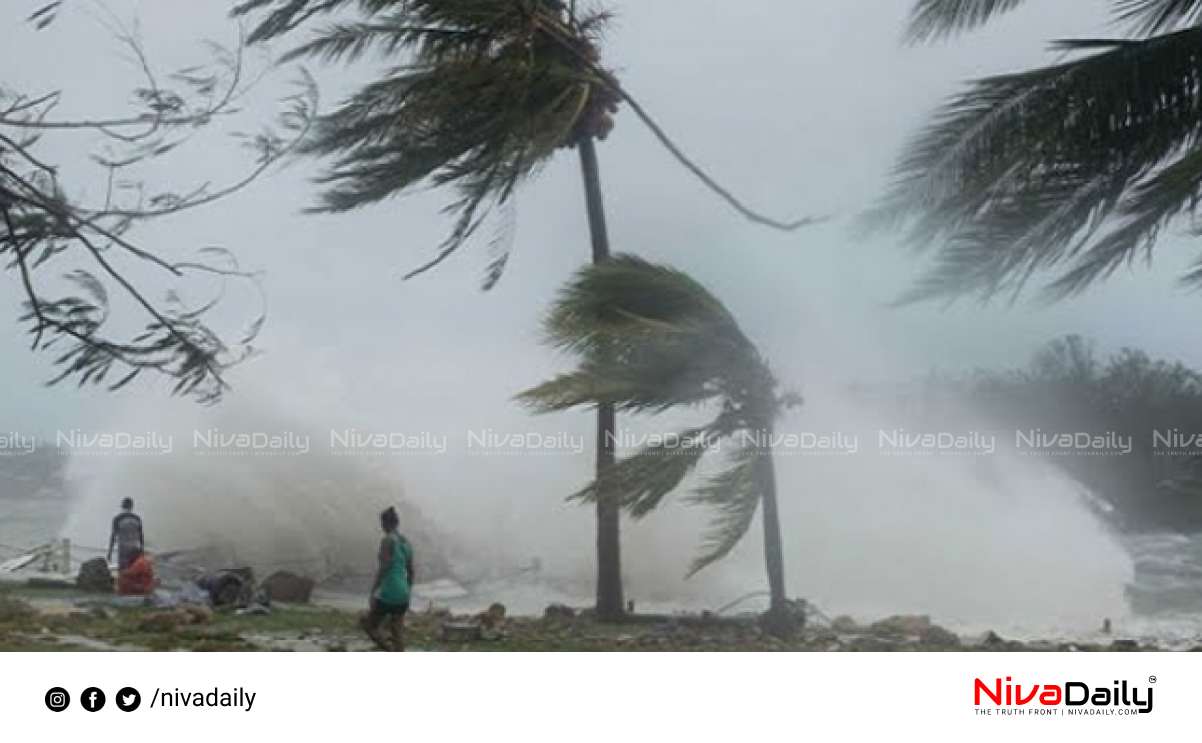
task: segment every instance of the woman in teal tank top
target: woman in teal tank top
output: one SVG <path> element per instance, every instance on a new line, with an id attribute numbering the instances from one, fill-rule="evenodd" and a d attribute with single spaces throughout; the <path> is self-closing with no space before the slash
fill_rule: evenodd
<path id="1" fill-rule="evenodd" d="M 379 648 L 386 650 L 404 651 L 403 628 L 404 617 L 409 607 L 413 573 L 412 549 L 407 540 L 398 532 L 399 518 L 394 508 L 390 507 L 381 514 L 381 526 L 385 534 L 379 548 L 377 573 L 372 587 L 369 612 L 364 619 L 363 626 L 368 635 Z M 392 645 L 388 645 L 378 631 L 385 620 L 389 623 Z"/>

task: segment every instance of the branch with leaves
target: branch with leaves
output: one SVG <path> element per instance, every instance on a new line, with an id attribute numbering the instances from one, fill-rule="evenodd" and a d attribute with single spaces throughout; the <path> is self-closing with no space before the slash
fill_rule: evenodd
<path id="1" fill-rule="evenodd" d="M 24 315 L 33 349 L 58 351 L 54 362 L 60 369 L 50 384 L 67 380 L 119 389 L 147 371 L 172 378 L 174 394 L 187 394 L 207 403 L 218 399 L 227 385 L 222 372 L 250 356 L 264 317 L 261 311 L 236 341 L 224 341 L 205 321 L 230 279 L 246 281 L 258 289 L 258 274 L 243 270 L 232 253 L 219 247 L 204 247 L 188 260 L 169 259 L 175 246 L 153 249 L 138 245 L 133 230 L 155 220 L 212 204 L 247 187 L 297 146 L 310 130 L 317 103 L 315 83 L 306 76 L 295 93 L 285 99 L 276 125 L 257 134 L 235 134 L 249 153 L 247 173 L 226 184 L 205 183 L 182 190 L 149 186 L 138 169 L 169 157 L 205 128 L 233 113 L 252 85 L 246 81 L 243 39 L 233 51 L 209 44 L 210 63 L 160 75 L 150 61 L 136 32 L 112 17 L 108 28 L 131 56 L 143 80 L 133 92 L 134 110 L 120 116 L 57 118 L 63 92 L 28 94 L 0 87 L 0 255 L 19 278 L 25 300 Z M 74 195 L 50 152 L 65 137 L 92 147 L 91 159 L 103 187 L 104 201 L 95 204 Z M 135 264 L 150 265 L 174 284 L 194 276 L 214 277 L 223 283 L 215 298 L 197 305 L 186 302 L 174 288 L 160 301 L 150 300 L 145 282 L 133 279 Z M 113 330 L 113 291 L 147 317 L 140 330 L 128 336 Z M 28 18 L 38 32 L 50 27 L 63 3 L 51 3 Z M 54 292 L 60 276 L 70 288 L 60 296 Z"/>

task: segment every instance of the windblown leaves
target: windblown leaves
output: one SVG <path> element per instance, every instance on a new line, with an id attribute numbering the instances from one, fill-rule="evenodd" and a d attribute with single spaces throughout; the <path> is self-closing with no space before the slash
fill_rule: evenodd
<path id="1" fill-rule="evenodd" d="M 1048 296 L 1058 298 L 1081 290 L 1141 255 L 1149 256 L 1160 231 L 1175 217 L 1193 212 L 1202 183 L 1202 161 L 1197 150 L 1202 121 L 1202 29 L 1190 28 L 1143 40 L 1087 40 L 1058 42 L 1058 48 L 1087 55 L 1055 66 L 979 80 L 943 107 L 927 130 L 913 141 L 898 165 L 896 185 L 874 216 L 888 224 L 906 223 L 912 244 L 935 249 L 935 267 L 905 299 L 938 297 L 1016 295 L 1034 274 L 1056 268 L 1062 273 L 1048 288 Z M 1186 279 L 1197 284 L 1202 277 L 1194 272 Z"/>
<path id="2" fill-rule="evenodd" d="M 167 377 L 174 391 L 208 403 L 218 400 L 226 388 L 224 372 L 254 354 L 253 343 L 264 321 L 264 312 L 255 315 L 237 342 L 227 342 L 211 329 L 207 315 L 224 293 L 226 279 L 243 279 L 258 289 L 257 275 L 243 271 L 230 252 L 209 245 L 180 261 L 176 251 L 136 244 L 134 234 L 137 225 L 216 202 L 248 186 L 305 137 L 317 103 L 313 81 L 303 81 L 301 91 L 285 100 L 277 125 L 253 135 L 235 135 L 253 154 L 254 162 L 238 180 L 225 184 L 151 186 L 140 174 L 139 167 L 157 160 L 161 172 L 168 157 L 205 127 L 237 110 L 237 101 L 245 91 L 243 49 L 207 45 L 211 62 L 165 73 L 157 72 L 135 33 L 114 16 L 108 20 L 113 33 L 135 63 L 142 79 L 132 92 L 133 107 L 123 115 L 67 119 L 56 113 L 64 94 L 57 92 L 35 95 L 0 87 L 0 267 L 16 276 L 25 297 L 21 317 L 33 349 L 52 351 L 57 372 L 49 384 L 71 381 L 119 389 L 141 375 Z M 53 157 L 62 147 L 45 147 L 46 135 L 100 140 L 88 157 L 100 176 L 99 188 L 80 188 L 81 170 L 64 184 L 60 164 Z M 197 273 L 219 282 L 214 298 L 198 303 L 183 300 L 175 288 Z M 173 284 L 163 300 L 151 298 L 145 289 L 153 281 L 130 268 L 132 262 L 159 270 Z M 28 19 L 38 29 L 45 28 L 65 6 L 48 2 Z M 131 324 L 112 316 L 123 301 L 146 318 Z M 46 275 L 53 265 L 58 276 Z"/>
<path id="3" fill-rule="evenodd" d="M 957 33 L 974 29 L 1022 5 L 1027 0 L 916 0 L 905 37 L 913 44 L 946 38 Z M 1132 29 L 1133 33 L 1144 36 L 1195 24 L 1202 19 L 1202 3 L 1197 0 L 1111 0 L 1116 20 Z"/>
<path id="4" fill-rule="evenodd" d="M 945 37 L 961 31 L 973 29 L 984 24 L 996 16 L 1012 10 L 1022 4 L 1026 0 L 917 0 L 912 12 L 907 37 L 911 42 L 921 42 Z"/>
<path id="5" fill-rule="evenodd" d="M 333 0 L 251 0 L 235 8 L 235 14 L 267 13 L 251 35 L 252 40 L 266 40 L 288 33 L 312 17 L 347 9 L 357 10 L 361 20 L 329 24 L 284 57 L 350 63 L 370 53 L 404 61 L 354 93 L 336 109 L 320 119 L 305 152 L 333 163 L 320 179 L 327 187 L 314 210 L 340 212 L 370 205 L 422 185 L 453 187 L 459 196 L 445 209 L 454 219 L 451 231 L 432 259 L 409 273 L 407 278 L 431 269 L 460 249 L 494 207 L 508 204 L 519 184 L 536 173 L 561 147 L 572 145 L 582 137 L 602 134 L 617 99 L 598 67 L 595 42 L 608 16 L 604 12 L 570 18 L 563 4 L 546 0 L 415 0 L 408 2 Z M 494 241 L 485 286 L 495 285 L 507 261 L 508 241 Z"/>
<path id="6" fill-rule="evenodd" d="M 719 412 L 708 423 L 663 437 L 610 467 L 572 498 L 593 502 L 604 492 L 637 519 L 649 514 L 696 469 L 704 457 L 733 447 L 726 470 L 705 480 L 690 500 L 715 510 L 716 515 L 706 536 L 706 548 L 691 568 L 690 575 L 721 558 L 745 535 L 771 478 L 771 454 L 762 435 L 793 398 L 777 395 L 777 383 L 763 359 L 723 303 L 684 273 L 628 255 L 622 255 L 582 270 L 562 291 L 545 321 L 546 342 L 579 357 L 578 367 L 520 395 L 519 400 L 539 413 L 610 402 L 621 411 L 660 413 L 675 407 L 711 403 Z"/>

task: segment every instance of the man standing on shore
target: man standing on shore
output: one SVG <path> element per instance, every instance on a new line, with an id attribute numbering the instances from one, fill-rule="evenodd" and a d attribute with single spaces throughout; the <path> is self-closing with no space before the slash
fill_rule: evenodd
<path id="1" fill-rule="evenodd" d="M 127 497 L 121 501 L 121 512 L 113 518 L 108 550 L 107 559 L 111 563 L 115 546 L 118 556 L 118 570 L 125 570 L 133 562 L 134 558 L 144 550 L 145 544 L 143 532 L 143 526 L 141 518 L 133 512 L 133 500 Z"/>

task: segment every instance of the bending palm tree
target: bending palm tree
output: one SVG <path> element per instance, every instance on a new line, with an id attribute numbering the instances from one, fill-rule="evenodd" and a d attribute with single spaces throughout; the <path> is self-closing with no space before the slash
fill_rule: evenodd
<path id="1" fill-rule="evenodd" d="M 606 260 L 609 249 L 595 141 L 607 137 L 620 102 L 625 102 L 682 164 L 745 217 L 774 228 L 792 230 L 813 221 L 778 222 L 751 211 L 688 159 L 600 62 L 599 37 L 610 16 L 605 12 L 577 13 L 575 4 L 549 0 L 245 0 L 234 13 L 267 12 L 249 38 L 256 42 L 288 34 L 316 15 L 356 8 L 361 20 L 329 26 L 286 57 L 352 62 L 371 50 L 402 56 L 404 62 L 362 88 L 320 122 L 306 152 L 334 160 L 318 211 L 344 211 L 380 201 L 419 184 L 453 185 L 460 196 L 446 210 L 455 215 L 454 227 L 433 258 L 408 274 L 407 278 L 433 268 L 460 249 L 494 207 L 508 204 L 516 188 L 540 169 L 560 148 L 578 148 L 583 173 L 594 263 Z M 614 619 L 622 613 L 618 510 L 607 497 L 597 501 L 598 616 Z M 612 464 L 615 424 L 613 408 L 605 403 L 598 408 L 597 472 Z M 494 254 L 486 272 L 485 289 L 500 279 L 509 255 L 506 229 L 492 243 Z"/>
<path id="2" fill-rule="evenodd" d="M 909 147 L 898 167 L 898 183 L 876 216 L 910 221 L 910 239 L 920 246 L 938 245 L 935 267 L 907 298 L 914 299 L 974 293 L 987 298 L 999 293 L 1017 294 L 1034 273 L 1052 268 L 1061 272 L 1046 289 L 1052 299 L 1074 294 L 1144 253 L 1149 258 L 1160 231 L 1176 217 L 1196 214 L 1202 183 L 1202 0 L 1112 0 L 1117 16 L 1132 29 L 1132 38 L 1060 40 L 1053 47 L 1073 56 L 1066 63 L 977 81 L 947 105 Z M 922 41 L 976 26 L 1021 4 L 1023 0 L 919 0 L 912 15 L 911 40 Z M 1202 284 L 1202 261 L 1182 279 L 1192 285 Z"/>
<path id="3" fill-rule="evenodd" d="M 606 492 L 636 519 L 647 515 L 695 469 L 705 454 L 732 445 L 728 468 L 706 480 L 690 499 L 718 511 L 703 552 L 692 564 L 689 576 L 724 557 L 747 532 L 761 503 L 763 507 L 764 549 L 771 597 L 770 619 L 788 621 L 782 545 L 771 444 L 774 421 L 788 407 L 801 402 L 795 395 L 778 395 L 778 384 L 765 361 L 721 302 L 686 274 L 623 254 L 608 262 L 583 269 L 561 294 L 545 322 L 548 343 L 576 354 L 581 359 L 578 368 L 521 394 L 518 398 L 540 413 L 608 403 L 622 411 L 659 413 L 674 407 L 714 403 L 719 411 L 710 422 L 666 438 L 613 465 L 572 498 L 596 502 Z"/>

